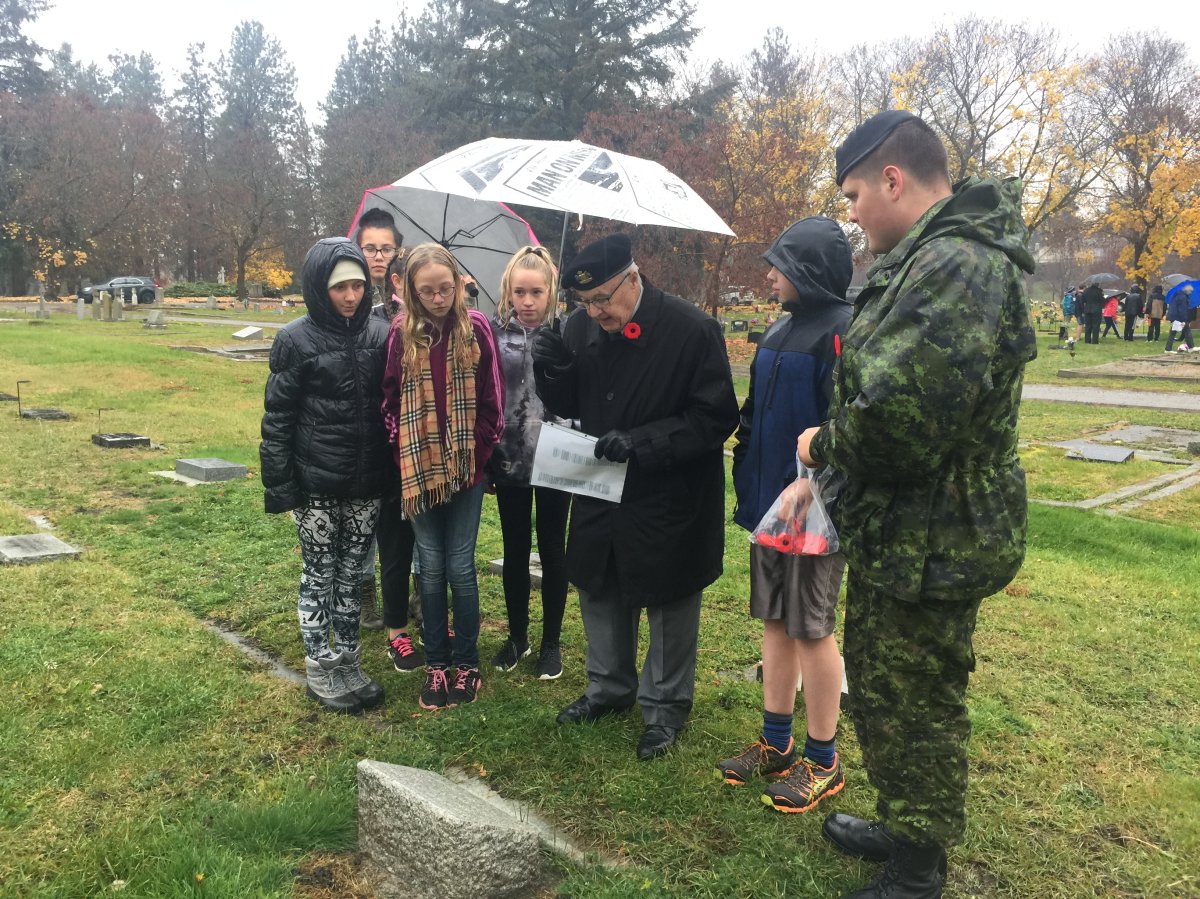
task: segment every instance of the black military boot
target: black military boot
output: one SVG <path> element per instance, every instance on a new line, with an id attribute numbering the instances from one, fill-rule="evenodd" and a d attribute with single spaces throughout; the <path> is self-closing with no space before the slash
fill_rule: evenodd
<path id="1" fill-rule="evenodd" d="M 843 899 L 940 899 L 946 874 L 946 851 L 939 846 L 922 846 L 893 839 L 893 850 L 879 879 L 858 891 L 846 895 Z"/>
<path id="2" fill-rule="evenodd" d="M 879 823 L 866 820 L 842 813 L 833 813 L 824 820 L 823 833 L 841 852 L 856 857 L 878 862 L 885 862 L 890 857 L 894 846 L 893 839 Z"/>

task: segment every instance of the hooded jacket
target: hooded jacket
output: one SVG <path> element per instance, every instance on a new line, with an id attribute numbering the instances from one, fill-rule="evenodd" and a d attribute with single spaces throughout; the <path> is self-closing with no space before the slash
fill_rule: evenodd
<path id="1" fill-rule="evenodd" d="M 1190 297 L 1183 289 L 1175 292 L 1170 301 L 1169 307 L 1167 311 L 1167 319 L 1172 322 L 1180 321 L 1183 322 L 1188 322 L 1192 319 L 1192 314 L 1190 306 Z"/>
<path id="2" fill-rule="evenodd" d="M 348 258 L 363 268 L 365 282 L 370 283 L 364 258 L 355 244 L 346 238 L 326 238 L 310 248 L 302 267 L 303 296 L 309 314 L 287 324 L 276 336 L 271 349 L 261 429 L 260 461 L 266 512 L 283 512 L 299 508 L 313 495 L 358 498 L 377 498 L 389 490 L 396 475 L 385 436 L 381 408 L 387 324 L 372 313 L 366 296 L 352 317 L 342 317 L 329 299 L 327 281 L 337 261 Z"/>
<path id="3" fill-rule="evenodd" d="M 796 436 L 826 420 L 833 389 L 832 370 L 852 309 L 845 296 L 853 272 L 850 245 L 841 227 L 827 217 L 815 216 L 796 222 L 783 232 L 763 258 L 781 272 L 797 291 L 798 299 L 783 303 L 784 315 L 763 334 L 751 366 L 749 392 L 742 408 L 733 453 L 733 479 L 738 502 L 733 521 L 748 530 L 753 530 L 785 487 L 796 478 Z"/>
<path id="4" fill-rule="evenodd" d="M 956 185 L 951 196 L 932 205 L 894 249 L 874 264 L 857 299 L 838 365 L 831 415 L 811 443 L 811 455 L 847 474 L 840 500 L 840 539 L 852 571 L 879 590 L 905 601 L 982 599 L 1007 585 L 1023 562 L 1027 525 L 1026 479 L 1017 454 L 1017 420 L 1025 364 L 1036 356 L 1036 342 L 1021 273 L 1034 271 L 1020 209 L 1021 181 L 968 178 Z"/>

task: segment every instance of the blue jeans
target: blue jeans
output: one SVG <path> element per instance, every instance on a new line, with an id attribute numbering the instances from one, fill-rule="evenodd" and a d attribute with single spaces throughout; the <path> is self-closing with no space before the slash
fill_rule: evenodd
<path id="1" fill-rule="evenodd" d="M 435 507 L 411 520 L 419 556 L 423 641 L 428 665 L 432 667 L 479 667 L 479 656 L 477 643 L 480 623 L 478 583 L 475 566 L 475 554 L 484 490 L 481 483 L 455 495 L 448 503 Z M 447 585 L 453 596 L 454 639 L 452 648 L 447 636 L 448 618 Z"/>

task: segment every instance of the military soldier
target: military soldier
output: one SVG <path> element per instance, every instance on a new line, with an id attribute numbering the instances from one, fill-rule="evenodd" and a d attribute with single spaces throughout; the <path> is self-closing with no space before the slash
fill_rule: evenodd
<path id="1" fill-rule="evenodd" d="M 844 642 L 851 711 L 869 778 L 879 791 L 876 823 L 837 813 L 825 820 L 824 833 L 842 852 L 887 863 L 881 879 L 851 895 L 856 899 L 940 897 L 946 869 L 946 848 L 958 842 L 964 829 L 969 721 L 964 695 L 974 663 L 972 640 L 980 600 L 1007 585 L 1023 562 L 1026 531 L 1025 477 L 1017 455 L 1016 425 L 1024 365 L 1035 356 L 1035 337 L 1024 296 L 1022 273 L 1033 271 L 1020 210 L 1021 182 L 970 178 L 951 188 L 944 147 L 926 123 L 907 112 L 891 110 L 866 120 L 836 151 L 837 181 L 878 259 L 870 271 L 846 334 L 829 421 L 800 435 L 797 451 L 807 464 L 830 464 L 845 473 L 840 534 L 849 569 Z"/>

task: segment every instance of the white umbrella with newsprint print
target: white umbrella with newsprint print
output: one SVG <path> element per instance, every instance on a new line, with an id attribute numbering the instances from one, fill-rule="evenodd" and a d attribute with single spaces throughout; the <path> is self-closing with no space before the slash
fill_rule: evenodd
<path id="1" fill-rule="evenodd" d="M 426 164 L 395 182 L 397 186 L 418 188 L 510 204 L 537 207 L 637 224 L 679 228 L 734 235 L 728 226 L 688 184 L 656 162 L 619 153 L 577 141 L 558 141 L 488 138 L 458 148 Z"/>

